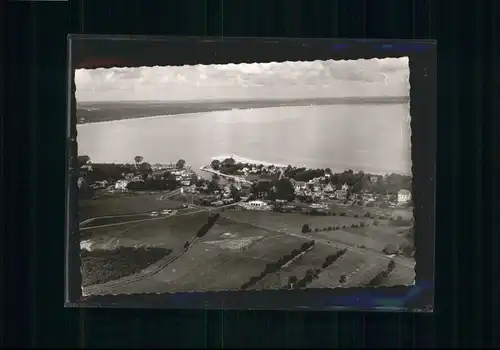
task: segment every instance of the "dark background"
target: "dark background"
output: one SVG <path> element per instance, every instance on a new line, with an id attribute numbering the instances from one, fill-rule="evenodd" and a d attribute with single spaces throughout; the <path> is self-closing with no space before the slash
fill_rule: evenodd
<path id="1" fill-rule="evenodd" d="M 214 309 L 303 310 L 305 305 L 310 310 L 322 310 L 345 306 L 358 311 L 372 310 L 376 307 L 386 307 L 394 301 L 400 302 L 399 310 L 432 310 L 434 302 L 433 284 L 434 278 L 435 199 L 436 133 L 436 95 L 437 75 L 436 41 L 372 40 L 368 43 L 349 40 L 333 43 L 333 39 L 248 38 L 202 39 L 191 37 L 164 37 L 152 36 L 145 40 L 123 36 L 101 36 L 72 34 L 69 46 L 71 67 L 128 67 L 226 63 L 299 61 L 364 59 L 409 56 L 410 78 L 410 101 L 413 174 L 412 178 L 414 208 L 413 213 L 417 223 L 415 240 L 416 254 L 416 285 L 411 288 L 402 286 L 363 288 L 311 289 L 282 292 L 278 291 L 197 293 L 179 293 L 175 295 L 143 294 L 130 295 L 81 297 L 80 248 L 80 235 L 75 225 L 78 220 L 73 215 L 68 223 L 70 229 L 68 259 L 68 302 L 72 305 L 98 305 L 102 306 L 129 305 L 136 307 L 154 307 L 186 309 Z M 69 80 L 72 87 L 69 118 L 71 127 L 70 139 L 75 141 L 77 132 L 75 87 L 72 75 Z M 68 208 L 72 215 L 77 214 L 76 178 L 72 174 Z M 72 141 L 73 168 L 77 167 L 77 143 Z"/>
<path id="2" fill-rule="evenodd" d="M 261 347 L 488 347 L 499 346 L 500 328 L 498 240 L 499 160 L 494 151 L 499 148 L 498 91 L 500 46 L 498 42 L 500 4 L 494 1 L 462 2 L 413 1 L 303 0 L 249 0 L 117 1 L 81 0 L 77 1 L 25 1 L 1 2 L 0 23 L 5 31 L 3 76 L 1 80 L 4 111 L 1 118 L 2 181 L 1 202 L 2 253 L 1 294 L 3 301 L 0 334 L 2 345 L 21 347 Z M 438 117 L 436 257 L 436 310 L 434 315 L 318 312 L 102 310 L 64 309 L 64 220 L 66 125 L 66 33 L 216 36 L 234 36 L 438 39 Z"/>

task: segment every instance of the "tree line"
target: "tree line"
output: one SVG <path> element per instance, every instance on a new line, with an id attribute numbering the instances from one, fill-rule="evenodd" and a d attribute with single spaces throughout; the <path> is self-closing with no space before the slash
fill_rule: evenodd
<path id="1" fill-rule="evenodd" d="M 300 288 L 304 288 L 315 279 L 318 278 L 323 269 L 327 268 L 340 258 L 340 257 L 346 253 L 347 249 L 343 249 L 327 256 L 322 264 L 321 269 L 315 268 L 308 269 L 305 274 L 303 278 L 299 280 L 296 276 L 290 276 L 288 279 L 288 288 L 291 289 Z"/>
<path id="2" fill-rule="evenodd" d="M 282 179 L 266 180 L 262 181 L 258 181 L 251 186 L 251 192 L 255 198 L 264 198 L 272 200 L 284 200 L 291 201 L 295 199 L 295 190 L 292 184 L 289 179 L 283 178 Z"/>
<path id="3" fill-rule="evenodd" d="M 215 214 L 210 216 L 209 215 L 208 222 L 203 225 L 198 231 L 196 235 L 199 239 L 200 238 L 206 235 L 211 228 L 212 228 L 216 221 L 220 218 L 220 214 L 218 213 Z"/>
<path id="4" fill-rule="evenodd" d="M 309 249 L 315 245 L 315 241 L 313 240 L 308 242 L 303 243 L 299 248 L 293 250 L 276 261 L 267 264 L 262 272 L 257 276 L 252 276 L 247 282 L 243 283 L 240 289 L 246 289 L 255 284 L 259 281 L 263 279 L 267 275 L 279 271 L 281 267 L 302 253 Z"/>
<path id="5" fill-rule="evenodd" d="M 378 286 L 382 284 L 387 277 L 392 273 L 396 266 L 395 262 L 392 259 L 384 270 L 380 272 L 368 282 L 369 287 L 370 286 Z"/>

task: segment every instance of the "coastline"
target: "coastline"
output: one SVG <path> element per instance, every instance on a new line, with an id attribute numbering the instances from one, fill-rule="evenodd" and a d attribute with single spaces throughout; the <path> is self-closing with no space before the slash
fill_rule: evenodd
<path id="1" fill-rule="evenodd" d="M 234 153 L 231 155 L 222 155 L 216 156 L 211 158 L 211 160 L 217 160 L 222 161 L 228 158 L 232 158 L 238 163 L 246 163 L 252 165 L 259 165 L 261 164 L 266 167 L 273 166 L 277 168 L 286 168 L 289 166 L 287 165 L 252 159 L 248 158 L 239 156 Z M 339 167 L 331 166 L 330 169 L 335 173 L 341 173 L 349 169 L 355 172 L 363 171 L 368 174 L 378 176 L 383 176 L 393 174 L 397 174 L 403 176 L 412 176 L 411 172 L 407 173 L 398 171 L 381 171 L 367 170 L 361 169 L 354 167 Z M 305 165 L 290 164 L 292 167 L 297 168 L 303 167 L 307 169 L 313 169 L 319 167 L 313 167 Z M 211 169 L 208 164 L 200 168 L 201 171 L 207 171 L 207 167 Z"/>
<path id="2" fill-rule="evenodd" d="M 217 160 L 222 161 L 228 158 L 232 158 L 233 159 L 238 163 L 245 163 L 253 165 L 258 165 L 262 164 L 264 166 L 268 166 L 266 167 L 273 166 L 279 168 L 286 168 L 289 166 L 287 165 L 280 164 L 276 163 L 273 163 L 259 160 L 249 159 L 251 158 L 240 157 L 234 153 L 231 155 L 224 155 L 212 157 L 212 160 Z"/>
<path id="3" fill-rule="evenodd" d="M 329 98 L 289 99 L 245 100 L 221 101 L 208 100 L 206 101 L 113 101 L 99 101 L 93 102 L 89 101 L 77 103 L 77 110 L 76 121 L 79 125 L 109 121 L 179 115 L 186 114 L 203 113 L 221 111 L 226 111 L 234 109 L 256 109 L 282 107 L 294 107 L 340 105 L 400 104 L 409 103 L 409 96 L 398 96 L 386 97 L 369 96 L 365 97 L 341 97 Z"/>

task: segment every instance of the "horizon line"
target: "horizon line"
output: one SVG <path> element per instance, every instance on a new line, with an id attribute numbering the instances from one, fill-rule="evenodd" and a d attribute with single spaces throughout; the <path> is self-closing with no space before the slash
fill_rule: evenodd
<path id="1" fill-rule="evenodd" d="M 139 100 L 98 100 L 76 101 L 77 106 L 83 104 L 115 103 L 153 103 L 151 102 L 160 103 L 203 103 L 238 102 L 248 102 L 271 101 L 319 101 L 323 100 L 334 101 L 371 101 L 376 102 L 380 101 L 395 102 L 408 102 L 411 96 L 399 95 L 397 96 L 353 96 L 331 97 L 308 97 L 286 98 L 237 98 L 217 99 L 211 98 L 191 100 L 189 99 L 167 100 L 155 99 L 147 100 L 149 99 Z"/>

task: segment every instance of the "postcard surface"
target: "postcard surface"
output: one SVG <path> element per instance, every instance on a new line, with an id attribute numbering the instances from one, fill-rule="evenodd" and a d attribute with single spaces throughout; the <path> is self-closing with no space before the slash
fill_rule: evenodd
<path id="1" fill-rule="evenodd" d="M 413 213 L 409 57 L 379 59 L 295 61 L 169 66 L 80 69 L 75 70 L 79 169 L 78 186 L 82 295 L 90 295 L 292 289 L 411 285 L 415 282 L 415 254 Z"/>

